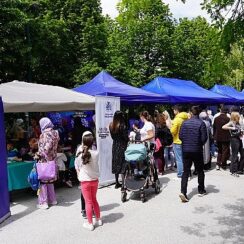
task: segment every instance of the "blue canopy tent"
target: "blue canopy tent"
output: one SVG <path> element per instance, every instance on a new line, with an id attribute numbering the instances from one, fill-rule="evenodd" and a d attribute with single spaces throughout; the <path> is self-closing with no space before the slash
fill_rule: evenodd
<path id="1" fill-rule="evenodd" d="M 183 104 L 184 103 L 189 103 L 208 104 L 231 103 L 233 99 L 207 90 L 201 87 L 192 81 L 176 79 L 160 77 L 157 77 L 149 83 L 141 88 L 147 91 L 157 93 L 168 97 L 169 103 L 175 104 L 179 103 Z"/>
<path id="2" fill-rule="evenodd" d="M 131 86 L 127 84 L 121 82 L 117 80 L 108 73 L 104 71 L 102 71 L 90 81 L 73 89 L 74 91 L 83 93 L 94 96 L 98 95 L 103 96 L 109 96 L 120 97 L 122 102 L 131 103 L 141 103 L 139 102 L 148 103 L 168 103 L 168 98 L 164 95 L 160 95 L 142 90 L 142 89 Z"/>
<path id="3" fill-rule="evenodd" d="M 7 164 L 6 160 L 7 158 L 6 149 L 5 134 L 4 123 L 4 119 L 3 106 L 1 96 L 0 99 L 0 223 L 5 220 L 9 215 L 10 217 L 10 205 L 8 188 L 7 169 Z"/>
<path id="4" fill-rule="evenodd" d="M 210 89 L 211 91 L 221 95 L 227 96 L 231 98 L 232 98 L 234 103 L 244 103 L 244 94 L 240 92 L 237 91 L 237 90 L 230 86 L 224 85 L 215 85 L 214 87 Z"/>

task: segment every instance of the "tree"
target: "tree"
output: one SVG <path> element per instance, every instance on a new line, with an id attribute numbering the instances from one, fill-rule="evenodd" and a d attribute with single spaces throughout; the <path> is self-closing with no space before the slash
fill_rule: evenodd
<path id="1" fill-rule="evenodd" d="M 239 40 L 244 37 L 244 2 L 241 0 L 204 0 L 203 5 L 203 6 L 210 14 L 213 20 L 218 26 L 222 28 L 222 46 L 227 50 L 229 50 L 231 44 Z"/>
<path id="2" fill-rule="evenodd" d="M 119 14 L 115 21 L 112 21 L 112 25 L 108 43 L 107 56 L 109 59 L 109 64 L 107 68 L 114 75 L 124 81 L 137 86 L 141 86 L 157 75 L 167 75 L 171 72 L 169 66 L 172 54 L 171 51 L 171 36 L 174 29 L 173 21 L 170 14 L 168 6 L 164 4 L 161 0 L 122 0 L 118 6 Z"/>
<path id="3" fill-rule="evenodd" d="M 237 90 L 241 91 L 244 87 L 244 38 L 240 43 L 236 43 L 231 46 L 231 50 L 226 60 L 225 65 L 224 80 L 224 84 L 230 85 L 236 88 Z"/>
<path id="4" fill-rule="evenodd" d="M 29 50 L 26 39 L 26 33 L 27 15 L 23 12 L 23 8 L 27 5 L 17 0 L 2 0 L 0 3 L 0 81 L 3 82 L 11 81 L 15 79 L 25 80 L 27 76 L 27 72 L 28 54 Z"/>
<path id="5" fill-rule="evenodd" d="M 220 49 L 218 45 L 219 41 L 219 32 L 213 27 L 209 25 L 205 18 L 197 17 L 196 19 L 190 20 L 186 18 L 180 20 L 179 24 L 176 27 L 173 36 L 173 62 L 174 66 L 173 71 L 173 77 L 178 77 L 178 78 L 194 80 L 204 86 L 209 87 L 213 85 L 216 81 L 211 78 L 212 73 L 212 65 L 213 61 L 217 59 L 220 51 Z M 205 74 L 207 69 L 209 73 Z"/>

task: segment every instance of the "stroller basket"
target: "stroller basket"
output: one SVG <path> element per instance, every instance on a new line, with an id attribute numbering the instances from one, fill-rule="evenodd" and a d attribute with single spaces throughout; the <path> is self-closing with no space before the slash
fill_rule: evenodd
<path id="1" fill-rule="evenodd" d="M 130 144 L 127 148 L 125 152 L 125 160 L 129 162 L 132 161 L 141 161 L 145 160 L 147 156 L 147 152 L 146 148 L 144 144 Z"/>

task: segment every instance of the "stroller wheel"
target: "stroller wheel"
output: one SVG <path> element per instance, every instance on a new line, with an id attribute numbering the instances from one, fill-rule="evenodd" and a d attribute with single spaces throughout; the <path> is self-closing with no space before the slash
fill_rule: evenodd
<path id="1" fill-rule="evenodd" d="M 145 196 L 141 198 L 142 203 L 145 203 L 146 201 L 146 200 Z"/>
<path id="2" fill-rule="evenodd" d="M 161 189 L 160 182 L 158 179 L 155 183 L 155 193 L 158 194 L 160 193 L 160 187 Z"/>
<path id="3" fill-rule="evenodd" d="M 141 200 L 143 203 L 147 201 L 146 200 L 144 189 L 142 192 L 141 190 L 140 196 Z"/>
<path id="4" fill-rule="evenodd" d="M 124 190 L 124 192 L 121 192 L 121 200 L 123 203 L 126 202 L 127 198 L 127 194 Z"/>

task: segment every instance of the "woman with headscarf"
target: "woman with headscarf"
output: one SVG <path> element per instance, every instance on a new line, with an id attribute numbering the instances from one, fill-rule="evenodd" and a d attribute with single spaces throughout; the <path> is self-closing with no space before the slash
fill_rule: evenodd
<path id="1" fill-rule="evenodd" d="M 53 129 L 54 125 L 52 123 L 50 119 L 45 117 L 40 120 L 41 135 L 38 144 L 38 151 L 39 161 L 43 163 L 50 161 L 56 160 L 57 154 L 57 150 L 59 138 L 59 136 L 58 132 Z M 54 185 L 53 183 L 49 183 L 41 182 L 40 188 L 40 192 L 38 198 L 38 208 L 43 209 L 48 209 L 49 205 L 55 205 L 57 204 L 56 197 L 54 189 Z"/>
<path id="2" fill-rule="evenodd" d="M 115 186 L 116 189 L 122 186 L 119 182 L 119 174 L 124 174 L 125 168 L 125 156 L 124 154 L 127 147 L 128 139 L 129 141 L 128 134 L 128 130 L 126 124 L 124 115 L 122 111 L 116 111 L 114 115 L 113 120 L 109 126 L 110 133 L 113 140 L 112 153 L 112 173 L 115 174 L 116 185 Z"/>

